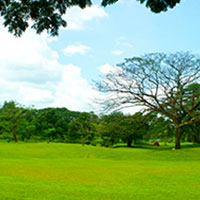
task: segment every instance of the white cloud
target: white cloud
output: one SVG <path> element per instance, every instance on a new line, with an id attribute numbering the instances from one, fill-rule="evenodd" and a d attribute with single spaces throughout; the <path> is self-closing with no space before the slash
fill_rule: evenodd
<path id="1" fill-rule="evenodd" d="M 0 101 L 1 105 L 5 101 L 14 100 L 26 106 L 34 105 L 38 108 L 51 106 L 66 107 L 72 110 L 88 111 L 92 109 L 89 105 L 93 91 L 87 80 L 82 77 L 80 69 L 78 66 L 70 65 L 64 65 L 60 64 L 58 59 L 59 57 L 57 53 L 49 46 L 48 37 L 44 35 L 36 35 L 34 31 L 28 30 L 21 38 L 17 38 L 6 32 L 6 30 L 0 28 L 0 39 L 1 37 L 0 56 L 1 63 L 0 70 Z"/>
<path id="2" fill-rule="evenodd" d="M 110 72 L 114 72 L 116 70 L 116 66 L 112 66 L 108 64 L 105 64 L 99 67 L 100 72 L 104 74 L 108 74 Z"/>
<path id="3" fill-rule="evenodd" d="M 67 22 L 67 27 L 65 27 L 69 30 L 81 30 L 85 28 L 85 23 L 92 20 L 105 17 L 108 16 L 104 9 L 100 7 L 97 5 L 93 5 L 89 7 L 87 7 L 84 9 L 82 9 L 76 6 L 69 9 L 67 11 L 64 17 L 64 18 Z"/>
<path id="4" fill-rule="evenodd" d="M 116 50 L 111 52 L 113 53 L 111 54 L 115 55 L 119 55 L 123 54 L 123 51 L 121 50 Z"/>
<path id="5" fill-rule="evenodd" d="M 61 80 L 55 87 L 55 100 L 53 104 L 51 106 L 57 107 L 61 107 L 64 106 L 72 110 L 77 110 L 82 111 L 91 110 L 92 99 L 94 95 L 95 91 L 91 87 L 86 79 L 82 77 L 80 68 L 76 66 L 72 65 L 68 65 L 66 66 L 65 66 L 62 72 L 62 76 Z"/>
<path id="6" fill-rule="evenodd" d="M 67 46 L 64 50 L 63 48 L 63 54 L 66 56 L 70 56 L 74 54 L 82 54 L 82 55 L 87 53 L 91 48 L 88 46 L 79 44 L 77 45 L 71 45 Z"/>
<path id="7" fill-rule="evenodd" d="M 31 102 L 35 104 L 42 103 L 52 102 L 53 100 L 53 96 L 51 91 L 47 89 L 36 88 L 24 86 L 20 88 L 19 92 L 20 96 L 23 96 L 25 101 L 27 102 Z"/>

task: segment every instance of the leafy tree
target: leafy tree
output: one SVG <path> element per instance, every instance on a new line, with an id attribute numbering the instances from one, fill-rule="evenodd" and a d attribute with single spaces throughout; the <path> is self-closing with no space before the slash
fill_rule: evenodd
<path id="1" fill-rule="evenodd" d="M 97 131 L 98 131 L 98 135 L 100 136 L 103 141 L 102 140 L 101 145 L 106 146 L 112 146 L 120 141 L 121 136 L 122 132 L 122 128 L 121 127 L 120 122 L 124 120 L 125 117 L 123 113 L 119 112 L 114 112 L 108 115 L 105 115 L 101 116 L 100 123 L 99 123 Z"/>
<path id="2" fill-rule="evenodd" d="M 105 115 L 102 116 L 98 125 L 98 129 L 97 130 L 98 134 L 102 139 L 102 145 L 107 146 L 112 146 L 117 143 L 122 142 L 126 142 L 128 147 L 131 147 L 133 140 L 135 144 L 138 140 L 142 140 L 143 136 L 147 133 L 148 129 L 148 117 L 147 117 L 140 112 L 138 112 L 133 115 L 125 115 L 121 112 L 112 112 L 111 114 Z"/>
<path id="3" fill-rule="evenodd" d="M 162 11 L 167 11 L 168 8 L 171 8 L 175 7 L 178 2 L 179 4 L 181 0 L 135 0 L 138 1 L 141 3 L 146 3 L 146 7 L 151 9 L 152 12 L 157 13 L 161 12 Z M 106 5 L 112 4 L 118 1 L 119 0 L 103 0 L 102 3 L 103 6 L 108 6 Z"/>
<path id="4" fill-rule="evenodd" d="M 190 126 L 184 127 L 184 135 L 185 139 L 189 142 L 198 143 L 200 143 L 200 122 L 193 124 L 188 125 Z M 189 105 L 187 106 L 192 106 L 189 104 L 194 104 L 199 100 L 200 90 L 200 84 L 197 83 L 193 83 L 193 84 L 188 85 L 185 90 L 184 94 L 185 98 L 189 98 L 193 97 L 193 98 L 191 102 L 189 100 L 188 103 Z M 199 108 L 197 108 L 198 110 L 199 112 Z"/>
<path id="5" fill-rule="evenodd" d="M 9 101 L 11 102 L 5 102 L 3 106 L 0 110 L 0 123 L 1 131 L 3 131 L 10 135 L 11 133 L 13 136 L 13 138 L 15 142 L 18 142 L 18 139 L 17 134 L 20 127 L 23 124 L 24 120 L 24 115 L 26 111 L 25 109 L 19 106 L 20 105 L 13 101 Z"/>
<path id="6" fill-rule="evenodd" d="M 104 77 L 102 81 L 96 83 L 98 90 L 108 94 L 108 98 L 102 101 L 105 105 L 104 109 L 114 110 L 115 109 L 121 109 L 128 106 L 137 106 L 139 105 L 145 107 L 150 111 L 155 111 L 168 118 L 174 125 L 176 130 L 175 137 L 175 148 L 180 149 L 180 141 L 182 133 L 182 127 L 195 123 L 200 120 L 200 94 L 190 92 L 190 95 L 186 95 L 185 90 L 192 84 L 199 83 L 200 77 L 200 58 L 187 52 L 185 53 L 179 52 L 174 54 L 168 54 L 160 53 L 148 54 L 142 57 L 136 57 L 125 59 L 125 62 L 118 65 L 114 71 L 110 72 Z"/>
<path id="7" fill-rule="evenodd" d="M 80 115 L 69 123 L 69 133 L 68 138 L 69 136 L 69 141 L 75 142 L 79 141 L 83 144 L 87 143 L 87 144 L 91 143 L 94 138 L 96 129 L 95 124 L 97 122 L 98 118 L 93 112 L 88 113 L 86 112 L 82 112 Z"/>
<path id="8" fill-rule="evenodd" d="M 131 147 L 133 140 L 135 144 L 137 141 L 138 140 L 142 140 L 145 134 L 147 134 L 149 126 L 148 125 L 148 116 L 143 115 L 143 113 L 142 112 L 138 112 L 132 115 L 126 116 L 125 117 L 123 121 L 119 122 L 121 131 L 121 138 L 126 142 L 128 147 Z"/>
<path id="9" fill-rule="evenodd" d="M 64 142 L 67 138 L 69 126 L 69 123 L 74 119 L 80 115 L 80 113 L 78 112 L 71 111 L 65 108 L 44 108 L 46 109 L 41 109 L 36 111 L 35 116 L 32 122 L 32 123 L 36 128 L 35 132 L 35 136 L 39 139 L 46 140 L 47 138 L 50 142 L 55 140 Z"/>
<path id="10" fill-rule="evenodd" d="M 186 127 L 185 127 L 184 131 L 183 136 L 184 137 L 186 141 L 200 144 L 200 122 L 193 124 Z"/>
<path id="11" fill-rule="evenodd" d="M 39 34 L 45 30 L 53 36 L 58 35 L 58 31 L 61 26 L 65 27 L 67 24 L 65 20 L 62 17 L 71 6 L 79 6 L 80 8 L 84 8 L 92 4 L 91 0 L 32 0 L 0 0 L 0 14 L 4 19 L 4 26 L 8 27 L 8 31 L 12 33 L 16 36 L 21 36 L 23 32 L 25 32 L 29 25 L 31 20 L 32 23 L 31 28 L 35 29 L 38 34 Z M 168 8 L 172 8 L 178 3 L 180 3 L 180 0 L 136 0 L 142 3 L 146 3 L 146 7 L 150 8 L 152 12 L 158 13 L 162 11 L 167 11 Z M 103 7 L 116 2 L 119 0 L 103 0 L 101 4 Z"/>
<path id="12" fill-rule="evenodd" d="M 153 112 L 148 114 L 148 130 L 146 136 L 145 134 L 145 139 L 148 140 L 153 140 L 155 141 L 159 139 L 165 142 L 165 144 L 168 142 L 172 142 L 173 140 L 175 128 L 173 124 L 170 120 L 165 117 L 161 116 L 156 112 Z"/>

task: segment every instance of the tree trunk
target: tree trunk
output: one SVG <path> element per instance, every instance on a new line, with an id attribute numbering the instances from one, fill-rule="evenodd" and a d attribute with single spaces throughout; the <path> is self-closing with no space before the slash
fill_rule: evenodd
<path id="1" fill-rule="evenodd" d="M 12 130 L 15 143 L 16 142 L 18 142 L 17 133 L 17 124 L 16 120 L 12 123 L 14 123 L 14 126 L 12 126 Z"/>
<path id="2" fill-rule="evenodd" d="M 176 131 L 175 140 L 175 149 L 180 149 L 181 147 L 180 143 L 181 133 L 181 127 L 176 127 Z"/>
<path id="3" fill-rule="evenodd" d="M 13 132 L 14 141 L 17 142 L 18 142 L 16 131 L 15 129 Z"/>
<path id="4" fill-rule="evenodd" d="M 127 141 L 127 147 L 131 147 L 132 143 L 132 140 L 131 139 Z"/>

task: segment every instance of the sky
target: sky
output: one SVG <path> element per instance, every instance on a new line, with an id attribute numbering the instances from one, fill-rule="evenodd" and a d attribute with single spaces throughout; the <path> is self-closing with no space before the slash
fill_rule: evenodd
<path id="1" fill-rule="evenodd" d="M 196 54 L 200 54 L 200 28 L 199 24 L 200 14 L 200 3 L 196 0 L 182 0 L 175 8 L 163 13 L 155 14 L 135 0 L 120 0 L 118 3 L 104 8 L 100 6 L 100 1 L 94 1 L 92 6 L 82 10 L 77 7 L 73 7 L 67 10 L 64 19 L 67 21 L 68 27 L 60 29 L 58 37 L 52 37 L 45 33 L 37 35 L 34 30 L 29 30 L 19 38 L 17 38 L 8 32 L 1 22 L 0 29 L 0 102 L 1 106 L 5 101 L 15 101 L 27 107 L 32 106 L 37 108 L 54 107 L 65 107 L 70 110 L 79 111 L 96 111 L 96 106 L 93 99 L 101 95 L 93 89 L 93 82 L 100 79 L 105 74 L 114 66 L 124 61 L 124 58 L 130 58 L 134 56 L 141 56 L 147 53 L 163 52 L 168 53 L 174 53 L 178 51 L 189 51 Z"/>

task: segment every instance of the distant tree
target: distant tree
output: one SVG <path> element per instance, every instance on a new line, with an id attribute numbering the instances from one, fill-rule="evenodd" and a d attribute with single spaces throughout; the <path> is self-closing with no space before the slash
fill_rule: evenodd
<path id="1" fill-rule="evenodd" d="M 148 122 L 149 118 L 141 112 L 138 112 L 132 115 L 125 116 L 124 120 L 123 120 L 120 122 L 119 122 L 121 134 L 121 139 L 122 137 L 123 141 L 127 142 L 127 146 L 130 147 L 132 146 L 132 142 L 136 143 L 138 139 L 139 140 L 142 140 L 145 135 L 147 134 L 149 127 Z"/>
<path id="2" fill-rule="evenodd" d="M 148 130 L 145 136 L 145 139 L 148 140 L 154 140 L 152 141 L 160 140 L 164 142 L 165 144 L 168 142 L 172 142 L 174 137 L 175 132 L 175 128 L 172 122 L 167 118 L 160 115 L 156 112 L 154 112 L 148 114 Z"/>
<path id="3" fill-rule="evenodd" d="M 62 16 L 66 13 L 67 9 L 73 6 L 79 6 L 80 8 L 84 8 L 92 4 L 91 0 L 72 0 L 68 1 L 60 0 L 11 0 L 0 0 L 0 14 L 4 19 L 4 26 L 8 27 L 8 31 L 12 33 L 16 36 L 21 36 L 26 30 L 31 23 L 31 28 L 35 29 L 38 34 L 42 33 L 45 30 L 53 36 L 58 35 L 58 31 L 60 27 L 66 27 L 67 23 Z M 167 11 L 168 8 L 172 8 L 178 3 L 180 3 L 180 0 L 136 0 L 142 3 L 146 3 L 146 7 L 150 8 L 152 12 L 158 13 L 162 11 Z M 112 4 L 119 0 L 103 0 L 101 5 L 106 6 Z"/>
<path id="4" fill-rule="evenodd" d="M 120 139 L 122 136 L 122 127 L 120 123 L 125 119 L 125 115 L 123 113 L 119 112 L 114 112 L 107 115 L 102 115 L 100 119 L 100 123 L 98 124 L 98 128 L 97 130 L 98 134 L 101 138 L 102 140 L 101 145 L 104 146 L 112 146 L 120 141 Z"/>
<path id="5" fill-rule="evenodd" d="M 67 140 L 69 127 L 69 123 L 74 120 L 74 119 L 80 115 L 80 112 L 77 112 L 71 111 L 65 108 L 43 108 L 45 109 L 40 109 L 36 111 L 35 116 L 32 122 L 32 123 L 35 127 L 35 136 L 38 139 L 46 140 L 51 141 L 58 140 L 56 141 L 64 142 Z"/>
<path id="6" fill-rule="evenodd" d="M 83 144 L 88 144 L 92 142 L 94 138 L 96 129 L 96 127 L 95 125 L 98 119 L 97 115 L 96 115 L 92 112 L 88 113 L 86 112 L 82 112 L 80 115 L 69 123 L 69 131 L 68 138 L 69 136 L 69 141 L 74 142 L 80 142 Z"/>
<path id="7" fill-rule="evenodd" d="M 17 134 L 18 130 L 21 126 L 23 123 L 25 119 L 24 117 L 26 110 L 27 109 L 22 108 L 19 104 L 13 101 L 9 101 L 11 102 L 5 102 L 3 106 L 0 110 L 0 123 L 1 131 L 7 132 L 8 134 L 12 134 L 15 142 L 18 142 L 18 138 Z"/>
<path id="8" fill-rule="evenodd" d="M 200 122 L 196 122 L 198 123 L 188 125 L 187 127 L 184 127 L 184 135 L 185 139 L 189 142 L 198 143 L 200 143 Z M 199 99 L 200 93 L 200 84 L 196 83 L 194 83 L 189 85 L 185 88 L 185 92 L 184 94 L 185 98 L 191 99 L 189 98 L 193 97 L 192 100 L 193 101 L 188 101 L 188 106 L 192 106 L 192 105 L 196 104 Z M 200 108 L 197 108 L 197 109 L 199 113 Z"/>
<path id="9" fill-rule="evenodd" d="M 183 136 L 187 142 L 197 143 L 200 144 L 200 122 L 193 124 L 188 126 L 184 128 L 184 131 Z"/>
<path id="10" fill-rule="evenodd" d="M 182 134 L 182 127 L 195 123 L 200 120 L 200 95 L 197 93 L 191 92 L 187 96 L 186 91 L 187 87 L 197 83 L 199 84 L 200 76 L 200 58 L 197 56 L 187 52 L 185 53 L 179 52 L 174 54 L 166 54 L 162 53 L 148 54 L 142 57 L 134 57 L 129 59 L 125 59 L 124 63 L 118 65 L 115 70 L 110 72 L 104 77 L 102 81 L 96 83 L 96 86 L 100 92 L 107 93 L 109 98 L 103 100 L 104 108 L 110 110 L 121 109 L 128 106 L 137 106 L 139 105 L 145 107 L 150 111 L 155 111 L 168 118 L 174 125 L 176 130 L 175 137 L 175 148 L 180 149 L 180 141 Z"/>

